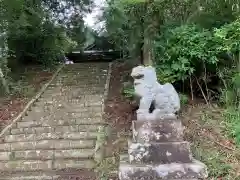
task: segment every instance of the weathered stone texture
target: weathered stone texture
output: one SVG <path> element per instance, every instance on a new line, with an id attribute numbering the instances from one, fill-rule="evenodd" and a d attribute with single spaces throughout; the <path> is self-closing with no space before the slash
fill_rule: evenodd
<path id="1" fill-rule="evenodd" d="M 92 160 L 76 160 L 78 159 L 72 160 L 74 159 L 70 160 L 62 160 L 58 159 L 54 161 L 54 165 L 53 169 L 61 169 L 70 168 L 85 169 L 85 168 L 87 169 L 91 169 L 95 167 L 95 162 Z"/>
<path id="2" fill-rule="evenodd" d="M 198 161 L 195 161 L 191 163 L 176 163 L 166 164 L 154 165 L 148 164 L 140 165 L 125 163 L 121 163 L 119 169 L 119 179 L 122 180 L 165 180 L 186 179 L 198 179 L 207 178 L 206 167 L 205 165 Z"/>
<path id="3" fill-rule="evenodd" d="M 163 121 L 158 120 L 152 121 L 143 121 L 139 120 L 137 121 L 133 121 L 133 141 L 141 143 L 150 142 L 170 142 L 183 141 L 183 127 L 181 121 L 176 119 L 167 119 Z"/>
<path id="4" fill-rule="evenodd" d="M 180 163 L 190 163 L 192 160 L 192 156 L 190 150 L 190 146 L 188 142 L 181 142 L 161 143 L 147 143 L 143 144 L 139 143 L 131 143 L 130 141 L 129 146 L 129 151 L 128 149 L 130 163 L 147 163 L 158 164 L 162 164 L 175 163 L 173 162 Z"/>
<path id="5" fill-rule="evenodd" d="M 54 152 L 55 158 L 60 158 L 58 159 L 65 158 L 85 158 L 89 159 L 87 158 L 92 158 L 94 157 L 94 153 L 95 153 L 94 149 L 74 149 L 72 150 L 55 150 Z"/>
<path id="6" fill-rule="evenodd" d="M 27 160 L 18 160 L 14 161 L 0 161 L 0 168 L 2 172 L 5 171 L 29 171 L 46 170 L 51 170 L 52 168 L 52 160 L 43 161 L 37 160 L 25 161 Z"/>

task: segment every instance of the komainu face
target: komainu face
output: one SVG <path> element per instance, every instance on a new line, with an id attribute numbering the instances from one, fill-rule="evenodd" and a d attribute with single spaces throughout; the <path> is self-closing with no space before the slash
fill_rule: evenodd
<path id="1" fill-rule="evenodd" d="M 157 83 L 157 79 L 155 69 L 152 67 L 136 66 L 138 67 L 133 68 L 131 75 L 133 77 L 134 81 L 135 94 L 138 96 L 142 97 L 146 95 L 146 94 L 149 89 L 149 87 L 155 87 L 153 86 Z"/>

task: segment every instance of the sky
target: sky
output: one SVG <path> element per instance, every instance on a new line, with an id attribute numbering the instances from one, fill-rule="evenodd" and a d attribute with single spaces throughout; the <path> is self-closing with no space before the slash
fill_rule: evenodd
<path id="1" fill-rule="evenodd" d="M 89 26 L 96 30 L 99 30 L 97 29 L 101 28 L 102 24 L 96 24 L 97 22 L 97 16 L 100 16 L 102 12 L 101 9 L 104 6 L 105 0 L 94 0 L 95 6 L 97 6 L 93 9 L 92 13 L 87 15 L 84 19 L 85 23 Z"/>

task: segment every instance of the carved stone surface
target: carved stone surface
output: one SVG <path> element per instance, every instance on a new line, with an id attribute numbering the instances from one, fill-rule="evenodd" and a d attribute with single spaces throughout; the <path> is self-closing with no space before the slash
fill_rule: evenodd
<path id="1" fill-rule="evenodd" d="M 168 119 L 170 120 L 158 121 L 160 120 L 148 121 L 140 121 L 142 120 L 137 121 L 133 121 L 132 125 L 133 127 L 133 141 L 136 142 L 140 143 L 151 142 L 170 142 L 183 141 L 183 127 L 181 121 L 176 119 Z"/>
<path id="2" fill-rule="evenodd" d="M 158 164 L 179 163 L 190 163 L 192 160 L 192 156 L 190 151 L 190 147 L 189 143 L 185 141 L 181 142 L 161 143 L 150 143 L 152 144 L 147 143 L 143 144 L 139 143 L 133 143 L 129 141 L 129 151 L 128 149 L 129 157 L 129 162 L 132 163 L 145 163 Z"/>
<path id="3" fill-rule="evenodd" d="M 175 113 L 180 110 L 180 100 L 178 95 L 174 87 L 169 83 L 162 85 L 158 83 L 156 73 L 154 68 L 150 66 L 146 67 L 142 66 L 138 66 L 134 68 L 133 69 L 131 75 L 134 79 L 134 82 L 135 94 L 141 98 L 139 108 L 137 112 L 137 120 L 151 120 L 162 119 L 166 117 L 175 117 Z M 151 104 L 153 104 L 154 108 L 153 112 L 151 114 L 149 111 Z"/>
<path id="4" fill-rule="evenodd" d="M 163 180 L 190 179 L 202 179 L 207 178 L 208 174 L 207 173 L 206 166 L 202 163 L 198 161 L 195 160 L 191 163 L 176 163 L 166 164 L 154 165 L 148 164 L 136 165 L 138 164 L 121 163 L 119 169 L 119 180 Z"/>

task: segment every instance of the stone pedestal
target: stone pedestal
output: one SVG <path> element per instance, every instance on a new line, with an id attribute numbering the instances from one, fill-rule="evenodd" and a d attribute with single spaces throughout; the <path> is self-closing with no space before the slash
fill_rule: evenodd
<path id="1" fill-rule="evenodd" d="M 128 147 L 128 159 L 121 158 L 119 170 L 119 180 L 158 180 L 162 179 L 167 180 L 177 180 L 175 179 L 193 180 L 207 178 L 207 167 L 202 163 L 194 159 L 193 158 L 190 149 L 190 143 L 183 140 L 183 127 L 181 121 L 177 119 L 163 119 L 165 120 L 147 121 L 141 120 L 133 121 L 133 136 L 131 140 L 129 140 Z"/>

